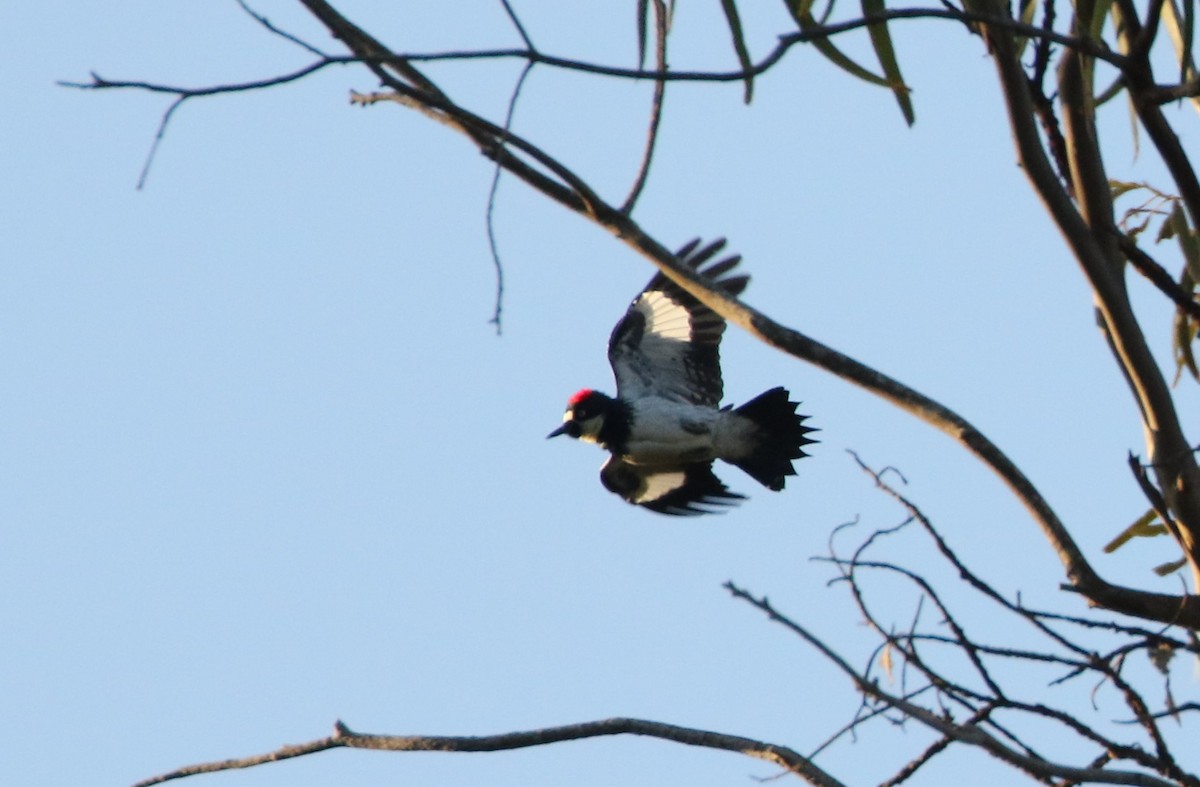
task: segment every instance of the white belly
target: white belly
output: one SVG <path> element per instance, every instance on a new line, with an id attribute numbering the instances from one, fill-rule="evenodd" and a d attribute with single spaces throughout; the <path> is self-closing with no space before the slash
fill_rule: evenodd
<path id="1" fill-rule="evenodd" d="M 640 401 L 634 405 L 632 416 L 632 433 L 628 441 L 626 459 L 635 464 L 667 464 L 681 461 L 688 462 L 707 461 L 718 457 L 714 438 L 722 413 L 713 408 L 684 404 L 663 399 L 654 398 Z"/>

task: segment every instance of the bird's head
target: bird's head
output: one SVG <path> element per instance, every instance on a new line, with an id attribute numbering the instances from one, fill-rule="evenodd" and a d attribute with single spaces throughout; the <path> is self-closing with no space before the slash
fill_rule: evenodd
<path id="1" fill-rule="evenodd" d="M 582 389 L 569 398 L 563 418 L 563 424 L 548 435 L 548 439 L 564 434 L 576 439 L 596 443 L 606 417 L 613 407 L 614 401 L 610 396 L 588 389 Z"/>

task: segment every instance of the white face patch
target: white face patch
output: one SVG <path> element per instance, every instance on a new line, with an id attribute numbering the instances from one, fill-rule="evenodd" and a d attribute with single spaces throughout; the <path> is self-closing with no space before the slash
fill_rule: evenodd
<path id="1" fill-rule="evenodd" d="M 593 443 L 598 443 L 598 434 L 603 425 L 604 419 L 603 415 L 598 415 L 591 418 L 577 422 L 581 430 L 579 439 L 586 442 Z"/>
<path id="2" fill-rule="evenodd" d="M 603 425 L 604 419 L 603 415 L 597 415 L 585 420 L 580 420 L 573 417 L 574 409 L 569 407 L 563 415 L 563 423 L 573 423 L 579 428 L 580 432 L 576 439 L 586 442 L 593 443 L 598 443 L 598 434 Z"/>

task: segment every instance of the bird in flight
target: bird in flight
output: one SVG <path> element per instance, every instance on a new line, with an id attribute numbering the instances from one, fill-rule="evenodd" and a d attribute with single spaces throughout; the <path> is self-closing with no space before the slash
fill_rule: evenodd
<path id="1" fill-rule="evenodd" d="M 740 407 L 720 406 L 724 391 L 718 350 L 726 321 L 659 272 L 637 296 L 611 334 L 607 355 L 616 380 L 616 398 L 585 388 L 569 398 L 562 425 L 547 436 L 563 435 L 597 444 L 611 453 L 599 476 L 605 488 L 628 502 L 663 514 L 688 515 L 714 513 L 746 498 L 732 491 L 713 473 L 712 465 L 717 458 L 738 467 L 771 491 L 783 490 L 786 476 L 797 474 L 791 461 L 807 455 L 802 447 L 814 441 L 786 388 L 774 387 Z M 678 250 L 677 257 L 725 293 L 736 297 L 747 287 L 749 275 L 729 275 L 742 259 L 736 255 L 711 262 L 726 245 L 723 239 L 702 247 L 697 239 Z"/>

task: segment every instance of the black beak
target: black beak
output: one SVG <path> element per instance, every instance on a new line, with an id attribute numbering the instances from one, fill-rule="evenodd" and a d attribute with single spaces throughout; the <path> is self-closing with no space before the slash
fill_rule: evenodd
<path id="1" fill-rule="evenodd" d="M 549 434 L 548 434 L 546 439 L 554 438 L 568 432 L 568 426 L 565 422 L 563 425 L 554 430 Z"/>

